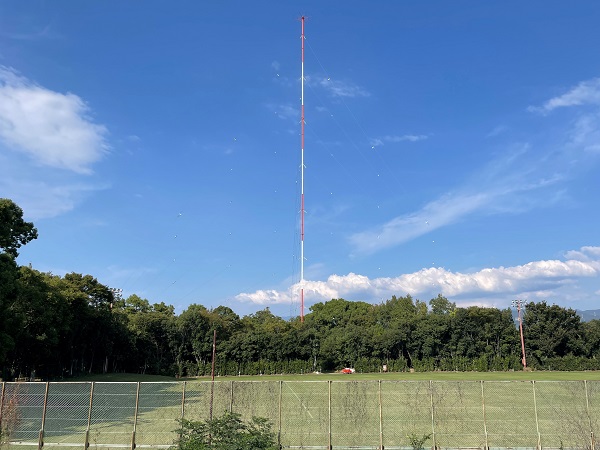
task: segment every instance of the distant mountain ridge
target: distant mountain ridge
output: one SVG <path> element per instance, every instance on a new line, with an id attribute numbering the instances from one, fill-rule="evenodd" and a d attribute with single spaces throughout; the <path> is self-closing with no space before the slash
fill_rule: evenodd
<path id="1" fill-rule="evenodd" d="M 592 320 L 600 320 L 600 309 L 592 310 L 579 310 L 575 309 L 576 313 L 580 316 L 582 322 L 588 322 Z M 512 316 L 515 323 L 518 327 L 518 314 L 516 309 L 512 309 Z"/>
<path id="2" fill-rule="evenodd" d="M 589 321 L 596 319 L 600 319 L 600 309 L 595 309 L 597 310 L 576 310 L 577 314 L 581 317 L 582 321 L 586 322 Z"/>

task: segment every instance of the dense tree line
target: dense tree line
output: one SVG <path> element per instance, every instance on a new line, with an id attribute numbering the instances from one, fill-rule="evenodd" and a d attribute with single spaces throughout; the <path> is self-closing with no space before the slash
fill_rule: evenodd
<path id="1" fill-rule="evenodd" d="M 11 201 L 0 201 L 0 218 L 7 204 L 13 213 L 0 227 L 0 376 L 7 380 L 22 376 L 53 379 L 94 372 L 132 372 L 187 376 L 210 375 L 213 331 L 217 332 L 217 373 L 223 375 L 270 373 L 293 373 L 334 370 L 349 366 L 359 371 L 380 371 L 385 363 L 391 371 L 418 370 L 521 370 L 521 352 L 519 336 L 510 309 L 473 307 L 461 308 L 440 295 L 426 303 L 410 296 L 394 297 L 379 304 L 337 299 L 314 304 L 302 324 L 299 319 L 285 320 L 272 314 L 268 308 L 240 318 L 232 309 L 222 306 L 212 309 L 194 303 L 178 315 L 170 304 L 150 302 L 136 295 L 122 299 L 92 276 L 73 273 L 59 276 L 16 265 L 17 247 L 38 236 L 34 227 L 22 220 L 22 213 Z M 575 310 L 547 304 L 547 302 L 525 304 L 524 329 L 528 364 L 534 368 L 567 370 L 600 369 L 600 320 L 582 323 Z M 11 238 L 11 229 L 20 231 Z"/>

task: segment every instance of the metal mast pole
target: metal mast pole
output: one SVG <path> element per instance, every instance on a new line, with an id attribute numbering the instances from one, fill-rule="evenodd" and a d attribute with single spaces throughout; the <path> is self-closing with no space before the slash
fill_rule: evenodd
<path id="1" fill-rule="evenodd" d="M 522 308 L 523 300 L 513 300 L 513 306 L 516 306 L 518 313 L 520 335 L 522 354 L 522 360 L 523 368 L 525 369 L 527 368 L 525 348 L 524 341 L 522 318 Z"/>
<path id="2" fill-rule="evenodd" d="M 305 212 L 304 205 L 304 135 L 305 120 L 304 118 L 304 42 L 305 38 L 304 33 L 304 25 L 305 17 L 302 15 L 301 20 L 302 31 L 301 38 L 301 101 L 301 208 L 300 212 L 301 216 L 301 231 L 300 254 L 300 291 L 301 305 L 300 318 L 302 324 L 304 321 L 304 214 Z"/>

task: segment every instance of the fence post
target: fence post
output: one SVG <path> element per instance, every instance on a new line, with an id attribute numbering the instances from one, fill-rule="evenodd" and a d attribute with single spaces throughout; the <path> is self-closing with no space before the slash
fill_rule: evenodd
<path id="1" fill-rule="evenodd" d="M 430 380 L 429 384 L 430 384 L 429 388 L 430 394 L 431 419 L 432 431 L 432 438 L 433 448 L 435 449 L 437 448 L 435 435 L 434 414 L 433 390 L 433 380 Z"/>
<path id="2" fill-rule="evenodd" d="M 534 409 L 536 424 L 536 430 L 538 437 L 537 447 L 535 447 L 539 450 L 541 450 L 541 436 L 539 430 L 539 425 L 537 407 L 536 395 L 535 384 L 535 380 L 532 380 L 533 391 Z"/>
<path id="3" fill-rule="evenodd" d="M 44 430 L 47 405 L 49 386 L 49 382 L 46 382 L 44 400 L 43 407 L 41 424 L 41 428 L 39 432 L 38 443 L 38 450 L 41 450 L 43 446 Z"/>
<path id="4" fill-rule="evenodd" d="M 186 381 L 183 381 L 182 392 L 181 414 L 181 418 L 182 422 L 184 420 L 185 410 L 186 390 Z"/>
<path id="5" fill-rule="evenodd" d="M 278 444 L 278 448 L 280 449 L 282 448 L 281 443 L 282 418 L 282 385 L 283 381 L 281 379 L 279 382 L 279 392 L 278 413 L 278 436 L 277 440 Z"/>
<path id="6" fill-rule="evenodd" d="M 332 381 L 328 379 L 328 450 L 332 450 L 332 433 L 331 422 L 332 424 L 331 415 L 332 411 L 331 410 L 331 387 Z"/>
<path id="7" fill-rule="evenodd" d="M 232 413 L 233 411 L 234 393 L 234 382 L 232 379 L 231 383 L 230 400 L 229 408 L 229 412 Z"/>
<path id="8" fill-rule="evenodd" d="M 91 381 L 91 385 L 88 415 L 86 432 L 85 433 L 85 437 L 84 450 L 86 450 L 89 446 L 89 436 L 91 424 L 92 412 L 93 398 L 95 382 Z"/>
<path id="9" fill-rule="evenodd" d="M 383 441 L 383 423 L 382 406 L 381 385 L 381 380 L 378 380 L 378 394 L 379 416 L 380 438 L 380 450 L 384 450 Z"/>
<path id="10" fill-rule="evenodd" d="M 137 382 L 136 397 L 133 428 L 132 434 L 131 445 L 131 450 L 134 450 L 136 446 L 135 440 L 136 438 L 136 434 L 137 420 L 139 404 L 139 395 L 141 382 Z"/>
<path id="11" fill-rule="evenodd" d="M 183 426 L 184 428 L 183 422 L 185 415 L 186 384 L 186 381 L 182 381 L 182 391 L 181 412 L 181 427 L 180 425 L 178 436 L 180 442 L 182 437 L 183 431 Z"/>
<path id="12" fill-rule="evenodd" d="M 6 382 L 2 382 L 2 388 L 0 396 L 0 431 L 2 428 L 1 429 L 2 424 L 2 418 L 4 402 L 5 392 L 5 388 Z"/>
<path id="13" fill-rule="evenodd" d="M 594 432 L 591 419 L 591 415 L 589 409 L 589 398 L 588 391 L 587 380 L 584 380 L 584 384 L 586 399 L 586 413 L 588 417 L 588 421 L 590 430 L 590 434 L 591 450 L 595 450 L 595 441 Z"/>
<path id="14" fill-rule="evenodd" d="M 483 419 L 483 423 L 485 439 L 485 450 L 489 449 L 488 435 L 487 430 L 486 418 L 485 403 L 484 386 L 484 382 L 485 381 L 481 380 L 481 389 L 482 401 Z"/>

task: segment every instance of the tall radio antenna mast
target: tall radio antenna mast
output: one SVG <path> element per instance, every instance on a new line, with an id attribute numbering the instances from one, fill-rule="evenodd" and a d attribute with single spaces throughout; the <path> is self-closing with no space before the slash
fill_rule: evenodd
<path id="1" fill-rule="evenodd" d="M 305 17 L 301 16 L 301 27 L 302 31 L 301 38 L 301 210 L 300 208 L 301 224 L 300 259 L 300 297 L 301 303 L 300 320 L 302 324 L 304 321 L 304 216 L 305 212 L 304 205 L 304 142 L 304 129 L 305 125 L 304 112 L 304 42 L 305 38 L 304 33 L 304 25 Z"/>

